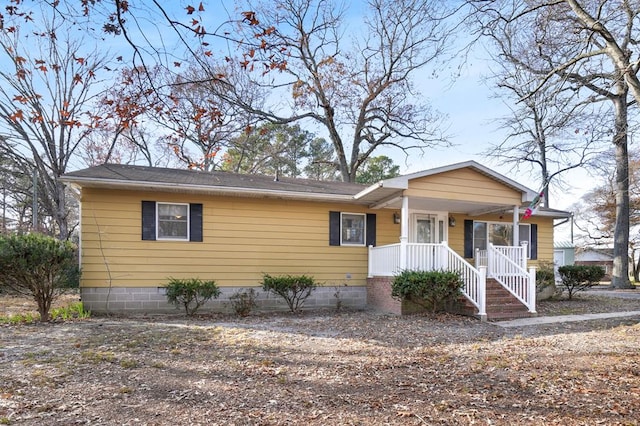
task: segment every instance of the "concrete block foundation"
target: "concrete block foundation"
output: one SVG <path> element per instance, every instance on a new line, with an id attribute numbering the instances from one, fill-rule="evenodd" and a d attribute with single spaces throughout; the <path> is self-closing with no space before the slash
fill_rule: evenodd
<path id="1" fill-rule="evenodd" d="M 180 313 L 182 310 L 167 302 L 165 288 L 159 287 L 94 288 L 82 287 L 80 293 L 84 308 L 96 313 Z M 363 286 L 328 286 L 326 287 L 317 287 L 311 294 L 304 304 L 303 309 L 337 309 L 338 302 L 343 308 L 362 309 L 366 307 L 367 299 L 367 288 Z M 239 292 L 248 291 L 251 287 L 220 287 L 221 295 L 216 299 L 210 300 L 199 309 L 198 313 L 215 312 L 233 312 L 233 306 L 229 298 Z M 264 291 L 259 287 L 252 287 L 256 293 L 257 311 L 287 311 L 288 307 L 285 301 L 278 296 Z"/>

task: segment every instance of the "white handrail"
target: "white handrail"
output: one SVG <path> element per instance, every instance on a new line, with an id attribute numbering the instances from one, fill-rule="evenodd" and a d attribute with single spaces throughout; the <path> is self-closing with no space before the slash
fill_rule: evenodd
<path id="1" fill-rule="evenodd" d="M 445 241 L 441 245 L 446 248 L 448 269 L 447 270 L 459 273 L 463 281 L 464 285 L 462 292 L 465 297 L 478 309 L 478 315 L 482 318 L 486 318 L 486 268 L 482 267 L 476 269 L 457 253 L 450 248 Z"/>
<path id="2" fill-rule="evenodd" d="M 521 251 L 511 250 L 505 250 L 504 246 L 498 248 L 489 243 L 487 253 L 487 275 L 497 281 L 515 297 L 528 308 L 530 312 L 535 313 L 535 269 L 528 271 L 521 265 L 523 256 L 526 262 L 526 247 L 509 247 L 509 249 L 516 249 Z M 517 255 L 515 261 L 508 255 Z"/>

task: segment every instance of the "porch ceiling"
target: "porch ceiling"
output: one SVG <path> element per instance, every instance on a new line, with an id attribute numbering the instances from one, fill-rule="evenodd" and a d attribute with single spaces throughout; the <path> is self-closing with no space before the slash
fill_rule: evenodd
<path id="1" fill-rule="evenodd" d="M 425 198 L 409 197 L 409 208 L 417 210 L 439 211 L 443 211 L 455 213 L 464 213 L 472 216 L 482 214 L 489 212 L 505 212 L 513 210 L 513 205 L 508 205 L 479 203 L 466 201 L 451 200 L 447 200 L 432 198 Z M 386 201 L 375 206 L 379 208 L 401 209 L 402 205 L 402 200 L 399 195 Z"/>
<path id="2" fill-rule="evenodd" d="M 513 209 L 513 205 L 481 203 L 461 200 L 455 200 L 435 198 L 409 197 L 409 208 L 419 210 L 442 211 L 458 213 L 463 213 L 471 215 L 492 212 L 508 211 Z M 403 189 L 383 187 L 381 186 L 370 192 L 363 194 L 359 197 L 359 201 L 367 203 L 374 209 L 385 208 L 401 210 L 402 204 Z"/>
<path id="3" fill-rule="evenodd" d="M 415 210 L 436 211 L 465 214 L 469 216 L 478 216 L 491 213 L 498 214 L 513 214 L 513 205 L 470 202 L 469 201 L 447 200 L 432 198 L 409 197 L 409 209 Z M 402 193 L 399 192 L 375 203 L 370 204 L 371 208 L 377 209 L 384 208 L 401 210 L 402 204 Z M 565 211 L 548 208 L 540 207 L 536 213 L 536 216 L 552 217 L 558 219 L 567 218 L 571 217 L 572 213 Z M 521 214 L 527 207 L 527 205 L 519 206 Z"/>

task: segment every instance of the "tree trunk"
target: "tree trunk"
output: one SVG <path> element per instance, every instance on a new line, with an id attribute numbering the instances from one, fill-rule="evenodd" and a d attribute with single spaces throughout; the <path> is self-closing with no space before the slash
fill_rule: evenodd
<path id="1" fill-rule="evenodd" d="M 627 140 L 628 125 L 627 108 L 627 98 L 628 88 L 620 91 L 621 95 L 613 99 L 615 107 L 615 131 L 614 138 L 616 165 L 615 187 L 616 209 L 616 221 L 614 233 L 613 262 L 611 288 L 633 288 L 629 278 L 629 261 L 628 257 L 630 224 L 629 217 L 630 212 L 629 199 L 629 164 Z"/>
<path id="2" fill-rule="evenodd" d="M 55 183 L 55 189 L 57 193 L 55 199 L 56 203 L 55 208 L 55 220 L 58 227 L 58 239 L 65 241 L 69 239 L 68 213 L 66 203 L 66 196 L 64 184 L 57 179 L 56 178 Z"/>

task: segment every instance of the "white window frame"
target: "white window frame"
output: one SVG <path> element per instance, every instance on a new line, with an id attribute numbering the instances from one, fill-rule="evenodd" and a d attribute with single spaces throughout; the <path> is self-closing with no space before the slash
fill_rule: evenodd
<path id="1" fill-rule="evenodd" d="M 187 203 L 163 202 L 156 202 L 156 240 L 165 241 L 190 241 L 190 205 Z M 186 237 L 172 237 L 160 236 L 160 205 L 181 206 L 186 206 Z"/>
<path id="2" fill-rule="evenodd" d="M 474 257 L 475 255 L 476 243 L 475 232 L 475 223 L 485 223 L 485 240 L 489 245 L 490 241 L 489 237 L 490 233 L 490 224 L 506 225 L 510 225 L 513 227 L 513 222 L 488 221 L 474 221 L 474 231 L 472 235 L 472 244 L 474 251 Z M 528 228 L 527 237 L 528 235 L 527 244 L 527 259 L 531 259 L 531 225 L 519 223 L 517 226 L 523 226 Z M 522 239 L 523 235 L 522 232 L 519 232 L 519 246 L 524 240 Z M 512 230 L 512 237 L 513 235 L 513 228 Z"/>
<path id="3" fill-rule="evenodd" d="M 365 213 L 340 212 L 340 245 L 343 246 L 361 247 L 366 246 L 367 234 L 367 217 Z M 363 222 L 362 239 L 362 243 L 345 242 L 343 238 L 343 221 L 345 215 L 354 216 L 361 216 Z"/>

